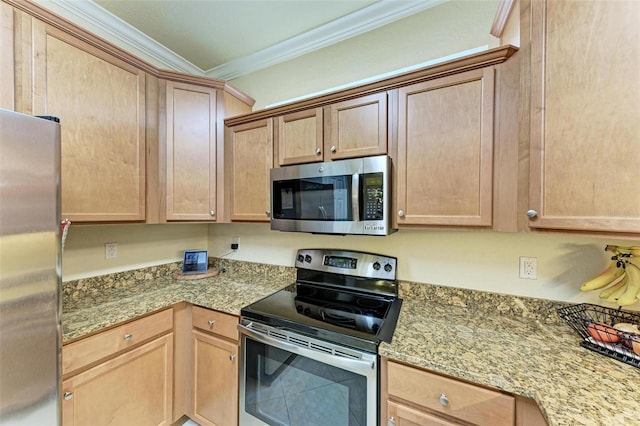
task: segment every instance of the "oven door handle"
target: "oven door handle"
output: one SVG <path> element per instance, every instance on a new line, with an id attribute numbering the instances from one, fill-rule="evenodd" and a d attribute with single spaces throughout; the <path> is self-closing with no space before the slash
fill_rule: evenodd
<path id="1" fill-rule="evenodd" d="M 246 325 L 238 324 L 238 329 L 244 334 L 259 342 L 288 351 L 292 353 L 304 356 L 339 367 L 353 371 L 361 371 L 368 373 L 375 370 L 376 366 L 376 361 L 368 361 L 345 358 L 341 356 L 334 355 L 295 345 L 269 336 L 255 331 L 251 328 L 251 324 Z"/>

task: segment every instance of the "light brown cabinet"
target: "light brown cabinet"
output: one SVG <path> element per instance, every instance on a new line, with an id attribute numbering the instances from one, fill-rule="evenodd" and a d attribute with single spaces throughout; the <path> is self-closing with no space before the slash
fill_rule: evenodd
<path id="1" fill-rule="evenodd" d="M 278 155 L 278 166 L 298 164 L 387 154 L 388 126 L 387 91 L 343 101 L 332 103 L 324 108 L 320 107 L 282 115 L 276 118 L 276 136 Z"/>
<path id="2" fill-rule="evenodd" d="M 430 414 L 426 412 L 414 409 L 407 406 L 391 402 L 387 402 L 387 426 L 452 426 L 460 424 L 458 423 L 454 423 L 443 418 Z"/>
<path id="3" fill-rule="evenodd" d="M 306 163 L 322 161 L 324 157 L 323 152 L 323 137 L 324 133 L 323 124 L 323 111 L 321 107 L 311 109 L 293 113 L 282 115 L 276 118 L 276 129 L 275 127 L 278 155 L 278 164 L 281 166 L 286 165 Z"/>
<path id="4" fill-rule="evenodd" d="M 225 137 L 226 163 L 226 177 L 229 194 L 228 200 L 230 221 L 250 221 L 257 222 L 270 220 L 270 170 L 273 166 L 273 118 L 267 119 L 227 128 Z"/>
<path id="5" fill-rule="evenodd" d="M 387 150 L 388 106 L 388 92 L 379 93 L 339 102 L 326 106 L 328 121 L 325 125 L 325 161 L 386 154 Z"/>
<path id="6" fill-rule="evenodd" d="M 121 221 L 143 221 L 145 217 L 145 73 L 135 67 L 43 22 L 25 17 L 20 23 L 31 27 L 32 47 L 29 58 L 22 50 L 16 59 L 21 66 L 18 78 L 22 89 L 17 104 L 20 112 L 37 115 L 51 115 L 61 118 L 61 199 L 62 217 L 68 217 L 72 222 Z"/>
<path id="7" fill-rule="evenodd" d="M 390 404 L 391 411 L 386 413 L 387 418 L 383 420 L 402 425 L 444 425 L 455 424 L 456 420 L 478 425 L 497 426 L 513 426 L 515 419 L 515 397 L 429 372 L 386 360 L 383 365 L 386 387 L 384 393 L 387 399 L 384 403 Z M 420 410 L 411 410 L 411 405 L 421 407 Z M 402 420 L 398 423 L 398 416 Z"/>
<path id="8" fill-rule="evenodd" d="M 407 225 L 431 225 L 492 226 L 492 215 L 494 67 L 479 69 L 399 88 L 397 157 L 395 163 L 397 174 L 396 208 L 394 223 L 401 227 Z"/>
<path id="9" fill-rule="evenodd" d="M 166 221 L 216 221 L 216 179 L 217 175 L 216 128 L 216 91 L 212 88 L 170 81 L 166 85 Z"/>
<path id="10" fill-rule="evenodd" d="M 194 329 L 192 333 L 193 375 L 193 418 L 199 425 L 224 426 L 232 426 L 238 424 L 238 356 L 237 329 L 238 319 L 234 316 L 194 306 L 192 312 Z"/>
<path id="11" fill-rule="evenodd" d="M 169 309 L 64 346 L 62 351 L 63 377 L 61 392 L 62 422 L 64 426 L 83 425 L 114 425 L 127 424 L 150 425 L 172 425 L 173 377 L 173 333 L 172 310 Z"/>
<path id="12" fill-rule="evenodd" d="M 640 191 L 633 189 L 640 163 L 640 53 L 639 2 L 567 2 L 559 0 L 533 0 L 531 4 L 531 106 L 530 151 L 529 226 L 535 228 L 634 233 L 640 233 Z"/>

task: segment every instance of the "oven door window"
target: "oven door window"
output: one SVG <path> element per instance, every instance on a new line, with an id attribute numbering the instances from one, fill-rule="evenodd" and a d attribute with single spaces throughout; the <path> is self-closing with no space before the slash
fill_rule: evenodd
<path id="1" fill-rule="evenodd" d="M 367 377 L 265 344 L 246 338 L 245 343 L 245 361 L 244 406 L 240 408 L 247 414 L 269 425 L 314 426 L 348 426 L 352 425 L 361 426 L 367 425 Z"/>
<path id="2" fill-rule="evenodd" d="M 352 192 L 352 175 L 347 175 L 306 178 L 273 182 L 273 214 L 275 218 L 280 219 L 325 221 L 353 221 L 353 213 L 351 196 Z"/>

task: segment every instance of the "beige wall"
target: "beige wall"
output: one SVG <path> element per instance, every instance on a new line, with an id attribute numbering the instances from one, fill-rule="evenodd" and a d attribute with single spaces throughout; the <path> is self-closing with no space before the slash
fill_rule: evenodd
<path id="1" fill-rule="evenodd" d="M 482 46 L 496 47 L 500 41 L 489 34 L 497 8 L 497 1 L 490 0 L 478 1 L 454 0 L 440 5 L 383 27 L 281 64 L 232 80 L 233 85 L 256 99 L 255 109 L 260 109 L 267 105 L 335 87 L 464 51 Z"/>
<path id="2" fill-rule="evenodd" d="M 67 281 L 110 273 L 124 271 L 182 260 L 183 250 L 188 249 L 207 249 L 207 224 L 174 224 L 152 225 L 141 224 L 131 225 L 76 225 L 72 224 L 69 230 L 63 254 L 62 265 L 63 281 Z M 118 242 L 118 258 L 105 259 L 105 246 L 106 242 Z"/>
<path id="3" fill-rule="evenodd" d="M 604 251 L 605 244 L 640 245 L 640 241 L 635 242 L 556 234 L 536 234 L 463 231 L 401 230 L 387 237 L 355 236 L 329 236 L 271 231 L 268 224 L 216 224 L 209 227 L 209 250 L 212 257 L 229 253 L 232 236 L 240 236 L 239 249 L 226 257 L 232 259 L 293 266 L 296 250 L 300 248 L 316 248 L 321 247 L 350 249 L 387 254 L 398 258 L 398 279 L 507 294 L 571 302 L 586 302 L 608 305 L 597 297 L 597 292 L 582 293 L 577 289 L 583 281 L 598 273 L 608 265 L 611 254 Z M 536 257 L 538 262 L 538 280 L 532 280 L 518 278 L 520 256 Z"/>

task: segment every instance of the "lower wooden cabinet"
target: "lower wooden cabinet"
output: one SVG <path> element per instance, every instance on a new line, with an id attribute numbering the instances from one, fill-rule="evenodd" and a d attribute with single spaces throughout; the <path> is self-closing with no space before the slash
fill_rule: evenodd
<path id="1" fill-rule="evenodd" d="M 173 333 L 169 333 L 69 378 L 62 382 L 62 426 L 139 425 L 170 425 L 172 421 L 173 351 Z"/>
<path id="2" fill-rule="evenodd" d="M 381 382 L 381 425 L 396 426 L 443 426 L 465 424 L 495 426 L 546 426 L 547 424 L 537 404 L 532 400 L 507 394 L 450 378 L 418 368 L 411 367 L 382 358 Z"/>
<path id="3" fill-rule="evenodd" d="M 387 415 L 388 417 L 387 426 L 449 426 L 456 425 L 459 423 L 453 423 L 447 420 L 425 412 L 392 402 L 387 402 Z"/>
<path id="4" fill-rule="evenodd" d="M 192 400 L 193 418 L 200 426 L 234 426 L 238 424 L 238 356 L 237 329 L 238 317 L 194 306 L 192 312 L 193 325 L 192 338 L 193 370 Z"/>

